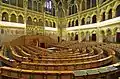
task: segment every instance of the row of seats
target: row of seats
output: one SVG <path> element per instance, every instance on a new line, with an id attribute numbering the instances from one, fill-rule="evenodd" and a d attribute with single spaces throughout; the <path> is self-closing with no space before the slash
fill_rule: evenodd
<path id="1" fill-rule="evenodd" d="M 112 55 L 108 55 L 108 56 L 104 58 L 104 54 L 103 53 L 104 51 L 100 48 L 96 47 L 92 47 L 91 49 L 96 51 L 99 54 L 94 54 L 96 55 L 85 57 L 87 56 L 83 57 L 79 57 L 79 56 L 76 58 L 68 59 L 70 58 L 66 59 L 47 59 L 47 57 L 46 55 L 46 59 L 39 59 L 36 57 L 32 59 L 32 61 L 29 60 L 29 57 L 20 56 L 20 54 L 18 54 L 18 51 L 21 51 L 19 50 L 14 50 L 18 48 L 10 46 L 11 52 L 12 55 L 15 60 L 20 61 L 21 64 L 20 65 L 18 61 L 18 66 L 16 67 L 23 69 L 32 69 L 37 70 L 35 69 L 39 70 L 37 69 L 42 70 L 61 70 L 59 71 L 64 70 L 68 70 L 83 69 L 92 68 L 101 66 L 107 64 L 112 61 Z M 106 51 L 110 53 L 111 52 L 113 51 Z M 30 54 L 31 55 L 34 53 Z M 25 48 L 24 50 L 26 50 Z M 89 53 L 88 51 L 87 53 Z"/>
<path id="2" fill-rule="evenodd" d="M 81 43 L 77 42 L 69 42 L 67 45 L 61 44 L 62 45 L 60 48 L 60 44 L 56 46 L 56 45 L 53 46 L 57 49 L 54 50 L 46 49 L 40 47 L 34 46 L 24 45 L 14 46 L 10 45 L 6 46 L 2 46 L 2 48 L 0 52 L 1 62 L 2 62 L 8 65 L 10 67 L 2 67 L 0 68 L 1 72 L 1 75 L 4 76 L 14 78 L 23 78 L 30 79 L 28 78 L 39 79 L 74 79 L 74 75 L 73 71 L 81 70 L 92 69 L 107 65 L 111 63 L 113 64 L 114 57 L 116 53 L 115 51 L 116 49 L 114 48 L 119 48 L 119 46 L 112 45 L 108 46 L 110 44 L 105 44 L 93 42 L 90 43 L 86 42 Z M 4 53 L 4 49 L 6 49 L 6 48 L 10 49 L 9 53 L 10 53 L 13 59 L 11 59 L 7 57 L 2 53 Z M 64 49 L 64 46 L 67 46 L 67 48 L 65 47 Z M 111 48 L 109 47 L 112 46 Z M 115 61 L 114 63 L 116 63 Z"/>

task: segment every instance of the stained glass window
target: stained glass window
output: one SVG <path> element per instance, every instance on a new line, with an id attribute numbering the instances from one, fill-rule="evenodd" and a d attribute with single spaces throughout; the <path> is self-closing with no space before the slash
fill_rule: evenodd
<path id="1" fill-rule="evenodd" d="M 46 0 L 45 5 L 45 9 L 46 13 L 51 15 L 55 16 L 55 7 L 53 2 L 51 1 L 53 0 Z"/>
<path id="2" fill-rule="evenodd" d="M 45 5 L 46 11 L 51 11 L 52 7 L 52 1 L 50 0 L 46 0 Z"/>

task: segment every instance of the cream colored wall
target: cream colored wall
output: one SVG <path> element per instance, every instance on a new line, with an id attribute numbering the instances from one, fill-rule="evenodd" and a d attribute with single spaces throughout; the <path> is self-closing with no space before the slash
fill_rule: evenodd
<path id="1" fill-rule="evenodd" d="M 86 41 L 91 40 L 92 33 L 95 29 L 96 36 L 97 34 L 97 40 L 95 41 L 99 42 L 103 42 L 103 38 L 104 39 L 107 41 L 112 42 L 116 42 L 116 33 L 115 29 L 118 28 L 119 31 L 120 25 L 119 27 L 120 23 L 116 24 L 114 24 L 105 26 L 103 27 L 97 28 L 83 29 L 77 29 L 77 31 L 75 30 L 71 30 L 66 32 L 69 33 L 73 32 L 75 35 L 75 32 L 78 32 L 79 34 L 79 41 L 83 41 L 81 40 L 86 39 Z M 65 19 L 67 19 L 66 26 L 68 26 L 68 23 L 74 20 L 74 22 L 77 18 L 79 21 L 79 27 L 81 26 L 81 22 L 82 18 L 85 18 L 85 23 L 86 23 L 88 15 L 89 16 L 92 18 L 93 15 L 96 15 L 97 17 L 97 22 L 98 24 L 101 20 L 102 14 L 104 12 L 106 13 L 105 17 L 107 18 L 105 18 L 107 21 L 108 17 L 108 13 L 111 8 L 112 10 L 112 18 L 115 18 L 116 10 L 117 6 L 120 5 L 120 1 L 113 0 L 110 2 L 106 4 L 108 5 L 104 4 L 100 5 L 97 7 L 91 8 L 81 12 L 79 12 L 79 14 L 69 16 Z M 107 34 L 107 30 L 110 29 L 112 33 L 112 34 L 108 36 Z M 105 37 L 103 37 L 102 33 L 101 35 L 101 31 L 102 29 L 105 33 Z M 87 32 L 91 33 L 89 35 L 91 36 L 86 35 L 86 31 Z M 68 39 L 70 38 L 74 38 L 74 35 L 73 37 L 69 36 Z M 82 31 L 84 34 L 85 35 L 81 35 Z M 89 28 L 89 25 L 88 26 Z"/>

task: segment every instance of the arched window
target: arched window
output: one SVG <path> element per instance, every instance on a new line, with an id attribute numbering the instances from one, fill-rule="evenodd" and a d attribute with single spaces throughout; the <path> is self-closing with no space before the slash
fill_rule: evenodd
<path id="1" fill-rule="evenodd" d="M 23 7 L 23 0 L 18 0 L 18 7 Z"/>
<path id="2" fill-rule="evenodd" d="M 16 15 L 15 14 L 11 14 L 11 22 L 16 22 Z"/>
<path id="3" fill-rule="evenodd" d="M 23 0 L 18 0 L 18 7 L 23 7 Z"/>
<path id="4" fill-rule="evenodd" d="M 75 26 L 78 26 L 79 25 L 78 20 L 77 18 Z"/>
<path id="5" fill-rule="evenodd" d="M 71 7 L 69 7 L 69 15 L 71 15 L 72 14 L 71 9 Z"/>
<path id="6" fill-rule="evenodd" d="M 91 20 L 90 16 L 88 16 L 87 19 L 86 23 L 89 24 L 90 24 Z"/>
<path id="7" fill-rule="evenodd" d="M 55 16 L 55 7 L 53 7 L 52 11 L 52 15 Z"/>
<path id="8" fill-rule="evenodd" d="M 38 12 L 42 12 L 42 10 L 41 5 L 42 7 L 41 3 L 38 3 Z"/>
<path id="9" fill-rule="evenodd" d="M 58 7 L 58 17 L 64 17 L 64 12 L 62 6 L 62 2 L 59 2 Z"/>
<path id="10" fill-rule="evenodd" d="M 97 21 L 96 15 L 95 14 L 92 18 L 92 23 L 96 23 Z"/>
<path id="11" fill-rule="evenodd" d="M 76 0 L 71 0 L 71 1 L 69 5 L 69 15 L 77 13 L 77 7 L 75 1 Z"/>
<path id="12" fill-rule="evenodd" d="M 90 7 L 90 2 L 91 4 L 90 0 L 87 0 L 87 9 L 91 8 Z"/>
<path id="13" fill-rule="evenodd" d="M 43 26 L 44 24 L 42 20 L 40 18 L 39 20 L 38 26 L 39 24 L 39 26 Z"/>
<path id="14" fill-rule="evenodd" d="M 28 25 L 32 25 L 32 18 L 30 17 L 27 18 L 27 23 Z"/>
<path id="15" fill-rule="evenodd" d="M 55 7 L 53 2 L 51 1 L 53 0 L 46 0 L 45 3 L 45 9 L 46 13 L 51 15 L 55 16 Z"/>
<path id="16" fill-rule="evenodd" d="M 71 27 L 70 23 L 71 24 L 69 21 L 68 26 L 69 27 Z"/>
<path id="17" fill-rule="evenodd" d="M 92 0 L 92 7 L 95 7 L 96 5 L 96 0 Z"/>
<path id="18" fill-rule="evenodd" d="M 74 27 L 74 19 L 72 22 L 72 27 Z"/>
<path id="19" fill-rule="evenodd" d="M 24 21 L 22 15 L 19 15 L 18 18 L 18 23 L 24 23 Z"/>
<path id="20" fill-rule="evenodd" d="M 85 0 L 83 0 L 82 3 L 82 11 L 85 10 Z"/>
<path id="21" fill-rule="evenodd" d="M 102 19 L 102 21 L 105 21 L 105 12 L 103 12 Z"/>
<path id="22" fill-rule="evenodd" d="M 52 1 L 50 0 L 46 0 L 45 5 L 46 11 L 50 11 L 51 13 L 52 7 Z"/>
<path id="23" fill-rule="evenodd" d="M 108 19 L 112 19 L 112 9 L 110 9 L 108 13 Z"/>
<path id="24" fill-rule="evenodd" d="M 9 21 L 8 18 L 8 13 L 4 12 L 2 14 L 2 21 Z"/>
<path id="25" fill-rule="evenodd" d="M 38 23 L 38 22 L 36 18 L 34 18 L 33 21 L 34 25 L 36 25 L 37 27 Z"/>
<path id="26" fill-rule="evenodd" d="M 45 24 L 46 27 L 48 27 L 48 21 L 46 21 Z"/>
<path id="27" fill-rule="evenodd" d="M 48 26 L 52 27 L 52 22 L 50 20 L 50 25 Z"/>
<path id="28" fill-rule="evenodd" d="M 118 7 L 117 5 L 116 12 L 116 17 L 119 17 L 120 15 L 120 4 Z"/>
<path id="29" fill-rule="evenodd" d="M 9 4 L 9 0 L 2 0 L 3 3 L 5 3 Z"/>
<path id="30" fill-rule="evenodd" d="M 72 14 L 74 14 L 74 4 L 72 7 Z"/>
<path id="31" fill-rule="evenodd" d="M 34 9 L 32 10 L 37 11 L 37 2 L 35 1 L 33 2 L 34 8 L 33 6 Z"/>
<path id="32" fill-rule="evenodd" d="M 16 5 L 16 0 L 10 0 L 10 4 L 12 5 Z"/>
<path id="33" fill-rule="evenodd" d="M 81 25 L 85 25 L 85 19 L 84 17 L 81 21 Z"/>
<path id="34" fill-rule="evenodd" d="M 56 25 L 54 21 L 53 24 L 53 28 L 56 28 Z"/>
<path id="35" fill-rule="evenodd" d="M 28 9 L 31 9 L 32 11 L 32 0 L 28 0 Z"/>

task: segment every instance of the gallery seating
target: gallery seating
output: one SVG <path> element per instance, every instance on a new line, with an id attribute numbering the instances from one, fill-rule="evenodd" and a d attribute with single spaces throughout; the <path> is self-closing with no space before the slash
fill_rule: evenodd
<path id="1" fill-rule="evenodd" d="M 89 70 L 87 71 L 88 73 L 90 68 L 90 70 L 97 68 L 100 68 L 104 66 L 108 66 L 112 64 L 116 64 L 118 62 L 114 60 L 114 58 L 116 55 L 116 51 L 118 51 L 119 45 L 110 44 L 110 45 L 104 43 L 90 42 L 82 42 L 80 43 L 76 41 L 71 41 L 73 42 L 68 41 L 70 42 L 65 42 L 68 44 L 63 43 L 56 45 L 48 45 L 51 46 L 51 47 L 47 48 L 42 48 L 38 46 L 30 45 L 6 45 L 2 46 L 0 53 L 1 61 L 2 62 L 6 64 L 8 66 L 4 66 L 0 68 L 1 72 L 1 75 L 5 77 L 16 78 L 25 78 L 27 79 L 33 77 L 33 79 L 38 79 L 38 77 L 44 79 L 59 79 L 57 78 L 64 79 L 71 79 L 75 78 L 76 74 L 75 71 L 83 70 Z M 10 58 L 5 56 L 3 53 L 5 53 L 4 51 L 6 48 L 9 49 L 9 54 L 13 57 L 10 57 L 14 59 L 10 59 Z M 78 76 L 82 78 L 79 79 L 81 79 L 84 77 L 82 76 Z M 68 47 L 66 49 L 65 45 L 66 46 Z M 54 46 L 53 49 L 52 46 L 53 46 Z M 98 75 L 100 75 L 99 73 Z M 63 46 L 60 46 L 61 45 Z"/>

